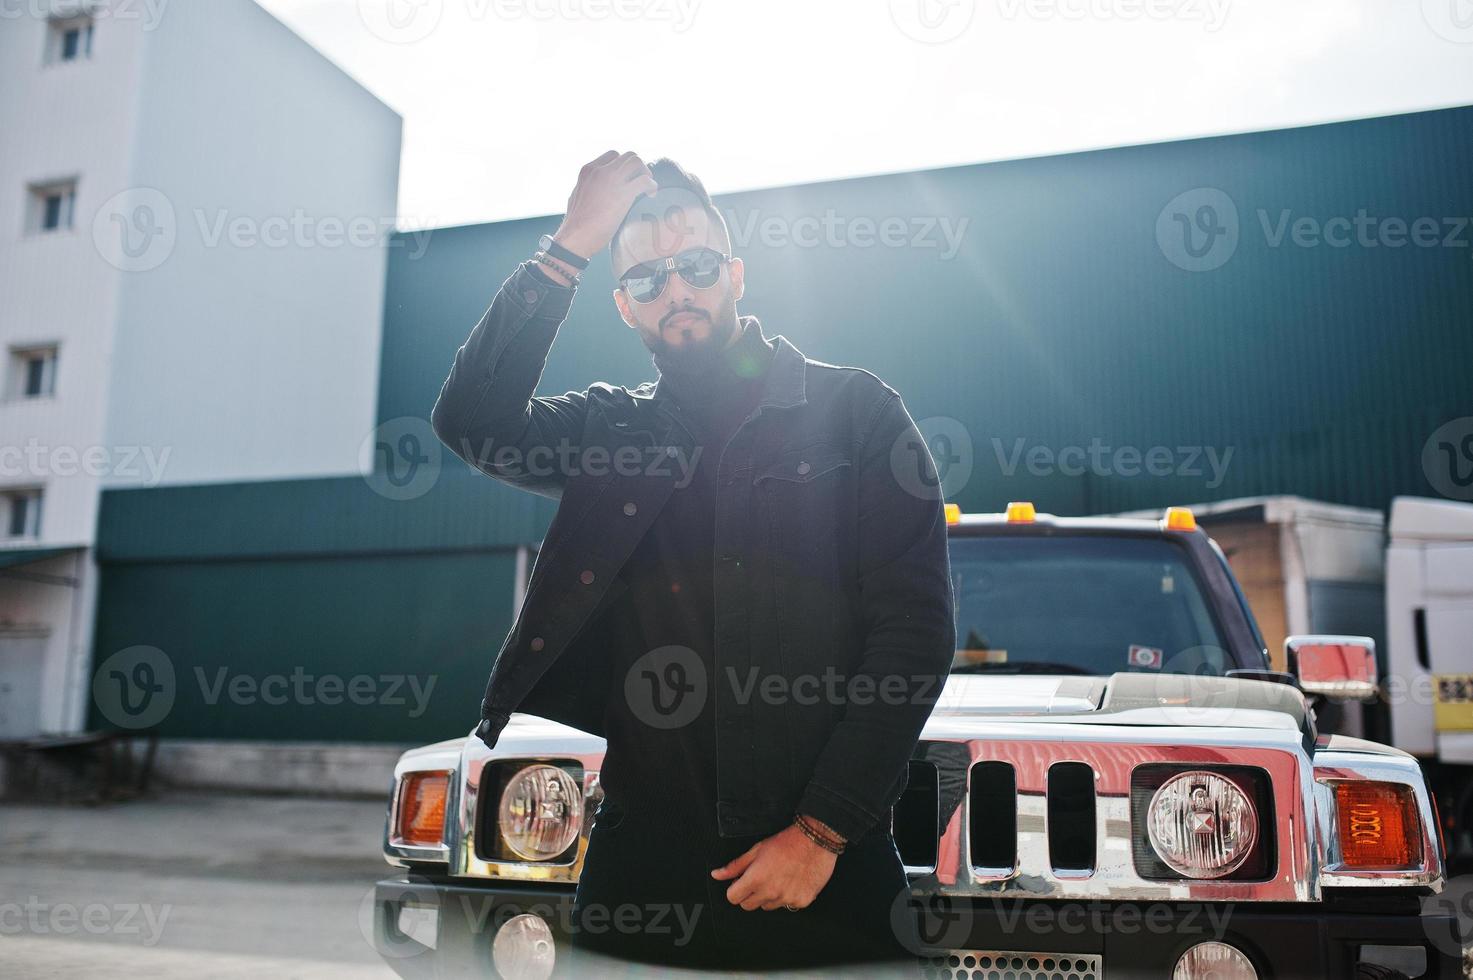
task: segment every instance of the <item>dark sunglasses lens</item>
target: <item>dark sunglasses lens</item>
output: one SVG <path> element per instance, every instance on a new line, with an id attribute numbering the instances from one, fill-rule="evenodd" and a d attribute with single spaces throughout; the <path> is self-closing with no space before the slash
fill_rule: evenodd
<path id="1" fill-rule="evenodd" d="M 681 265 L 681 275 L 692 286 L 698 288 L 708 288 L 714 285 L 720 278 L 721 256 L 708 248 L 687 255 Z"/>
<path id="2" fill-rule="evenodd" d="M 661 271 L 648 275 L 636 276 L 623 280 L 626 289 L 635 301 L 643 303 L 652 301 L 662 292 L 665 281 L 665 273 Z"/>

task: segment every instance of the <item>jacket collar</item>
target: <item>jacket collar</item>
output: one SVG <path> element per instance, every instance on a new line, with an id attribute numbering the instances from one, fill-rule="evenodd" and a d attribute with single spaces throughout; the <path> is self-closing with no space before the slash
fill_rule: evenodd
<path id="1" fill-rule="evenodd" d="M 790 408 L 806 404 L 806 356 L 782 335 L 777 335 L 769 340 L 762 332 L 760 323 L 755 316 L 745 315 L 738 318 L 742 331 L 752 330 L 766 342 L 770 342 L 775 350 L 767 372 L 758 408 Z M 662 373 L 649 397 L 652 403 L 663 405 L 671 396 L 670 387 Z"/>

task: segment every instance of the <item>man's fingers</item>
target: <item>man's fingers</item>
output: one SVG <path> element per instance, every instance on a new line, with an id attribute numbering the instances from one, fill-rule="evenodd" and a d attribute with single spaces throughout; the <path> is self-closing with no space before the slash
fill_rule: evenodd
<path id="1" fill-rule="evenodd" d="M 580 176 L 585 176 L 592 172 L 595 168 L 602 166 L 617 158 L 618 154 L 614 150 L 609 150 L 584 165 L 580 170 Z"/>
<path id="2" fill-rule="evenodd" d="M 740 875 L 751 863 L 755 858 L 760 844 L 754 846 L 737 858 L 725 865 L 712 871 L 712 876 L 719 880 L 726 880 Z"/>

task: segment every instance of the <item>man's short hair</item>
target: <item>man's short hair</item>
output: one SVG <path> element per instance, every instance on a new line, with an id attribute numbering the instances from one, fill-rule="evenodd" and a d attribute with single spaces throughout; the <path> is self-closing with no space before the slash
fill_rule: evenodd
<path id="1" fill-rule="evenodd" d="M 641 221 L 668 222 L 676 209 L 695 209 L 704 210 L 712 226 L 718 228 L 723 250 L 730 253 L 730 237 L 724 218 L 715 207 L 701 180 L 668 157 L 662 157 L 647 165 L 658 187 L 655 196 L 641 195 L 622 219 L 611 240 L 610 247 L 610 260 L 616 277 L 623 271 L 618 254 L 620 238 L 626 227 Z"/>

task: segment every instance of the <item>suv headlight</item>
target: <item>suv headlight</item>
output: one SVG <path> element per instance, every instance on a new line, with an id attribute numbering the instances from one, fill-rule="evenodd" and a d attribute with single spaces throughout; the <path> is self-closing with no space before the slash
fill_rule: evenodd
<path id="1" fill-rule="evenodd" d="M 1250 798 L 1235 782 L 1217 773 L 1195 770 L 1171 777 L 1156 790 L 1147 807 L 1146 819 L 1149 842 L 1164 864 L 1186 877 L 1202 879 L 1220 878 L 1233 872 L 1246 860 L 1257 838 L 1258 830 L 1257 812 Z"/>
<path id="2" fill-rule="evenodd" d="M 498 814 L 498 825 L 505 846 L 517 856 L 530 861 L 547 861 L 563 853 L 577 840 L 582 822 L 582 796 L 577 782 L 562 768 L 544 763 L 524 767 L 511 777 L 501 795 Z"/>

